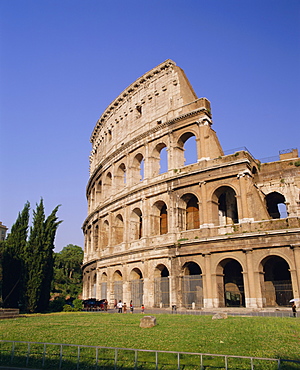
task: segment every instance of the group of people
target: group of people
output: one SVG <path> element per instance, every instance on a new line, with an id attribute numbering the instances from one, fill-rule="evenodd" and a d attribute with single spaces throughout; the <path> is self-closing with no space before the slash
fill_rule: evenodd
<path id="1" fill-rule="evenodd" d="M 115 299 L 115 307 L 118 311 L 118 313 L 127 313 L 127 306 L 126 302 L 122 303 L 122 302 L 120 299 L 118 303 Z M 130 302 L 129 309 L 130 307 L 130 313 L 133 313 L 134 308 L 132 299 Z M 142 303 L 141 310 L 143 314 L 144 312 L 144 306 Z"/>

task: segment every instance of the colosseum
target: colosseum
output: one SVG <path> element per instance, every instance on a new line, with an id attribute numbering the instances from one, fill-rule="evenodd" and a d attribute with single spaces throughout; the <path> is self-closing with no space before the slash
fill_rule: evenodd
<path id="1" fill-rule="evenodd" d="M 297 149 L 282 151 L 277 159 L 270 161 L 258 161 L 245 147 L 225 154 L 212 125 L 211 105 L 207 99 L 197 97 L 184 72 L 172 60 L 167 60 L 139 78 L 121 93 L 107 108 L 97 122 L 91 136 L 90 175 L 87 187 L 88 215 L 83 225 L 85 244 L 83 268 L 83 298 L 107 299 L 110 304 L 118 300 L 148 307 L 169 307 L 173 305 L 188 309 L 212 308 L 229 306 L 255 308 L 287 306 L 292 298 L 300 298 L 300 176 L 299 172 L 300 160 Z"/>

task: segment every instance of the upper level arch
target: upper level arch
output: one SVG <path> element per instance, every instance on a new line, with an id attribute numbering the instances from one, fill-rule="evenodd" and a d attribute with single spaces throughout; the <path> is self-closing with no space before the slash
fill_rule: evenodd
<path id="1" fill-rule="evenodd" d="M 144 178 L 144 160 L 145 162 L 144 155 L 140 152 L 134 156 L 134 157 L 132 161 L 130 172 L 131 172 L 131 182 L 132 184 L 136 184 L 143 180 Z"/>
<path id="2" fill-rule="evenodd" d="M 132 210 L 130 217 L 130 234 L 131 240 L 137 240 L 142 238 L 143 234 L 143 223 L 142 212 L 140 208 L 136 208 Z"/>
<path id="3" fill-rule="evenodd" d="M 213 206 L 213 213 L 214 223 L 218 225 L 223 226 L 233 224 L 239 222 L 238 213 L 236 194 L 235 190 L 229 186 L 219 186 L 214 192 L 212 196 Z"/>
<path id="4" fill-rule="evenodd" d="M 200 225 L 199 205 L 199 201 L 198 199 L 194 194 L 190 193 L 185 193 L 181 198 L 181 209 L 179 209 L 179 217 L 182 219 L 180 223 L 181 225 L 181 229 L 184 230 L 198 229 Z"/>
<path id="5" fill-rule="evenodd" d="M 124 240 L 124 223 L 123 216 L 120 214 L 118 214 L 115 218 L 114 222 L 113 239 L 114 240 L 113 244 L 116 245 L 122 243 Z"/>
<path id="6" fill-rule="evenodd" d="M 152 235 L 162 235 L 168 233 L 168 216 L 167 207 L 166 203 L 160 200 L 155 202 L 152 207 L 151 214 L 151 218 L 152 220 L 151 225 Z"/>
<path id="7" fill-rule="evenodd" d="M 168 171 L 168 157 L 167 146 L 165 142 L 159 142 L 161 143 L 157 143 L 152 151 L 151 156 L 149 159 L 149 166 L 151 166 L 151 168 L 152 176 L 156 176 L 163 173 Z"/>
<path id="8" fill-rule="evenodd" d="M 177 162 L 179 167 L 195 163 L 197 163 L 198 159 L 197 141 L 197 137 L 195 133 L 192 131 L 187 131 L 180 136 L 177 142 L 177 149 L 178 147 L 177 156 Z"/>
<path id="9" fill-rule="evenodd" d="M 125 163 L 123 162 L 119 165 L 118 165 L 114 178 L 115 183 L 114 185 L 116 189 L 120 189 L 124 187 L 126 184 L 127 179 L 126 167 Z"/>
<path id="10" fill-rule="evenodd" d="M 284 196 L 284 195 L 278 192 L 272 192 L 268 194 L 267 194 L 265 198 L 268 212 L 271 218 L 275 219 L 282 218 L 286 218 L 287 216 L 286 200 Z"/>

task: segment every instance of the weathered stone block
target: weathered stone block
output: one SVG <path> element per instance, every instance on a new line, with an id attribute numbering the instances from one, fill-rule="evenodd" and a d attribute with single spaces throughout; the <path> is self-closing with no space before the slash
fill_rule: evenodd
<path id="1" fill-rule="evenodd" d="M 156 318 L 153 316 L 145 316 L 141 318 L 140 325 L 141 328 L 149 328 L 153 327 L 157 325 L 156 322 Z"/>
<path id="2" fill-rule="evenodd" d="M 211 318 L 214 319 L 227 319 L 228 317 L 227 313 L 217 313 Z"/>

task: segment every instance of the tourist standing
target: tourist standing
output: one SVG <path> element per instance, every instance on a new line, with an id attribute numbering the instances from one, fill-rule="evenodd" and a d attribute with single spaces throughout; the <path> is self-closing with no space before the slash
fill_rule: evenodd
<path id="1" fill-rule="evenodd" d="M 123 305 L 121 300 L 119 300 L 119 302 L 117 304 L 118 313 L 122 313 L 122 309 Z"/>
<path id="2" fill-rule="evenodd" d="M 133 305 L 133 301 L 131 299 L 130 304 L 130 313 L 133 313 L 133 309 L 134 309 Z"/>
<path id="3" fill-rule="evenodd" d="M 296 309 L 296 305 L 294 301 L 292 304 L 292 308 L 293 316 L 296 317 L 297 313 Z"/>

